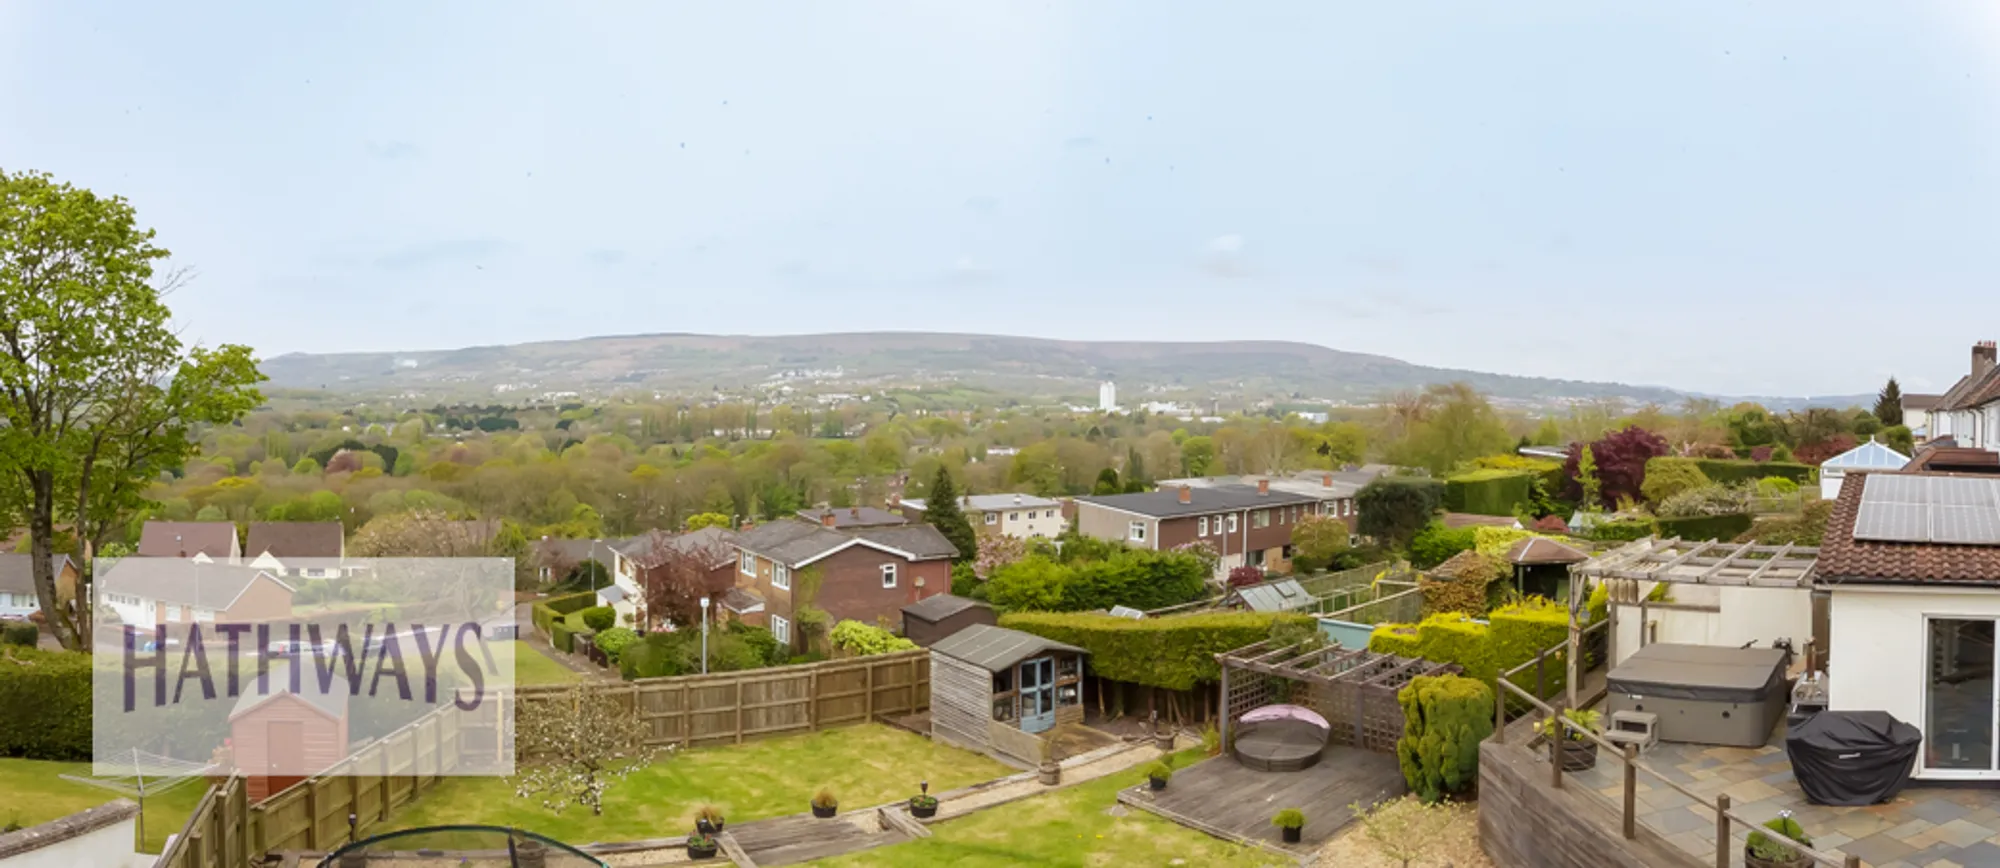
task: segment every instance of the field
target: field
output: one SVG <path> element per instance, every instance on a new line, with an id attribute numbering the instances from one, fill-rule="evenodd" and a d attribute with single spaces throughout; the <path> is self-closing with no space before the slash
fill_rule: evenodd
<path id="1" fill-rule="evenodd" d="M 53 762 L 0 757 L 0 828 L 12 823 L 27 827 L 59 818 L 120 798 L 118 793 L 61 779 L 60 774 L 88 776 L 91 766 L 89 762 Z M 178 832 L 208 786 L 205 781 L 192 781 L 163 794 L 148 798 L 145 813 L 145 837 L 141 848 L 146 852 L 159 852 L 167 836 Z"/>

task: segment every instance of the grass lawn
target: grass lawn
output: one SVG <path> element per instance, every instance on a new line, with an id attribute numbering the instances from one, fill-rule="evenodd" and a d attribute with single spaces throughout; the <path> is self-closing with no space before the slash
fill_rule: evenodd
<path id="1" fill-rule="evenodd" d="M 58 762 L 0 758 L 0 827 L 13 822 L 27 828 L 120 798 L 121 794 L 62 779 L 59 774 L 88 776 L 91 764 L 87 762 Z M 178 833 L 208 787 L 205 781 L 192 781 L 164 794 L 148 797 L 145 808 L 145 839 L 141 848 L 148 853 L 158 853 L 169 834 Z"/>
<path id="2" fill-rule="evenodd" d="M 694 811 L 705 803 L 719 807 L 729 823 L 806 812 L 811 796 L 824 786 L 833 789 L 845 809 L 890 802 L 915 794 L 919 780 L 928 779 L 936 792 L 1012 774 L 1014 770 L 980 755 L 945 746 L 908 732 L 873 724 L 671 754 L 649 767 L 613 783 L 605 796 L 604 815 L 593 817 L 587 809 L 572 806 L 557 815 L 542 807 L 539 798 L 520 799 L 506 779 L 449 777 L 391 819 L 395 828 L 462 823 L 514 826 L 574 844 L 674 837 L 692 831 Z"/>
<path id="3" fill-rule="evenodd" d="M 517 640 L 512 643 L 514 658 L 514 676 L 516 685 L 525 686 L 574 683 L 581 680 L 581 676 L 541 653 L 527 643 Z"/>
<path id="4" fill-rule="evenodd" d="M 1217 866 L 1221 868 L 1252 868 L 1258 866 L 1293 868 L 1297 861 L 1260 849 L 1229 843 L 1128 807 L 1124 816 L 1111 816 L 1118 790 L 1143 782 L 1143 768 L 1137 768 L 1074 787 L 996 807 L 930 826 L 934 837 L 809 863 L 817 868 L 911 868 L 948 865 L 957 868 L 1032 866 L 1091 868 L 1098 866 Z M 1177 756 L 1176 767 L 1191 763 L 1201 755 L 1198 749 Z"/>

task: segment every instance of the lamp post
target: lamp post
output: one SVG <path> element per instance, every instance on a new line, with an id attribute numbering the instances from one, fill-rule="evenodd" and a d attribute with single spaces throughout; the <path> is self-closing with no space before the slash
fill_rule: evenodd
<path id="1" fill-rule="evenodd" d="M 702 674 L 708 674 L 708 610 L 710 598 L 706 596 L 702 596 L 699 601 L 701 612 L 701 648 Z"/>

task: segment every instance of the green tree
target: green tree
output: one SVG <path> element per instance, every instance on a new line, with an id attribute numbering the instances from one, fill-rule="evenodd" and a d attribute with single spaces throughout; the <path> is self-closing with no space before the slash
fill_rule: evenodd
<path id="1" fill-rule="evenodd" d="M 1675 495 L 1708 486 L 1712 483 L 1693 459 L 1668 456 L 1651 458 L 1646 464 L 1644 480 L 1640 491 L 1647 502 L 1657 504 Z"/>
<path id="2" fill-rule="evenodd" d="M 1350 530 L 1344 522 L 1331 516 L 1308 515 L 1301 518 L 1293 528 L 1294 556 L 1292 560 L 1294 569 L 1300 572 L 1315 572 L 1326 568 L 1338 556 L 1348 548 Z"/>
<path id="3" fill-rule="evenodd" d="M 959 503 L 956 486 L 947 470 L 940 465 L 933 480 L 925 505 L 924 520 L 936 528 L 959 552 L 954 562 L 968 562 L 976 558 L 978 553 L 977 538 Z"/>
<path id="4" fill-rule="evenodd" d="M 1120 494 L 1124 489 L 1120 483 L 1118 474 L 1114 468 L 1106 467 L 1100 471 L 1092 490 L 1092 494 L 1100 496 Z"/>
<path id="5" fill-rule="evenodd" d="M 1408 436 L 1391 446 L 1390 454 L 1395 463 L 1429 469 L 1435 474 L 1443 474 L 1474 458 L 1512 451 L 1513 441 L 1500 417 L 1483 395 L 1464 383 L 1429 386 L 1424 396 L 1429 405 L 1428 414 L 1410 428 Z"/>
<path id="6" fill-rule="evenodd" d="M 1181 455 L 1184 473 L 1191 477 L 1205 476 L 1210 473 L 1214 463 L 1216 454 L 1213 439 L 1205 435 L 1186 438 L 1181 444 Z"/>
<path id="7" fill-rule="evenodd" d="M 1547 446 L 1560 445 L 1563 439 L 1560 427 L 1556 420 L 1552 417 L 1545 417 L 1529 439 L 1530 445 Z"/>
<path id="8" fill-rule="evenodd" d="M 1903 414 L 1901 406 L 1902 394 L 1898 383 L 1892 375 L 1878 394 L 1873 410 L 1873 415 L 1885 426 L 1903 425 Z"/>
<path id="9" fill-rule="evenodd" d="M 1910 427 L 1900 424 L 1883 429 L 1881 436 L 1882 441 L 1891 448 L 1907 456 L 1914 454 L 1914 437 Z"/>
<path id="10" fill-rule="evenodd" d="M 1602 507 L 1602 482 L 1598 475 L 1596 462 L 1590 445 L 1585 444 L 1581 449 L 1578 459 L 1576 477 L 1581 493 L 1581 505 L 1586 512 L 1594 512 Z"/>
<path id="11" fill-rule="evenodd" d="M 704 512 L 692 515 L 687 519 L 685 527 L 688 532 L 696 531 L 711 527 L 729 528 L 731 524 L 731 518 L 727 514 L 715 512 Z"/>
<path id="12" fill-rule="evenodd" d="M 1142 457 L 1136 446 L 1129 446 L 1126 466 L 1124 475 L 1128 484 L 1134 484 L 1145 485 L 1152 481 L 1146 472 Z"/>
<path id="13" fill-rule="evenodd" d="M 57 514 L 68 512 L 86 555 L 144 502 L 145 488 L 196 452 L 195 427 L 231 422 L 263 401 L 255 385 L 262 380 L 248 347 L 184 348 L 173 330 L 161 295 L 179 282 L 177 274 L 155 272 L 169 252 L 153 243 L 154 232 L 138 227 L 130 204 L 118 197 L 101 197 L 38 173 L 0 173 L 0 507 L 26 518 L 38 601 L 64 647 L 80 648 L 89 624 L 56 605 L 55 578 L 50 563 Z"/>
<path id="14" fill-rule="evenodd" d="M 311 457 L 301 457 L 291 469 L 292 474 L 303 476 L 318 476 L 321 472 L 321 465 Z"/>
<path id="15" fill-rule="evenodd" d="M 1360 533 L 1396 549 L 1404 549 L 1415 534 L 1429 523 L 1442 502 L 1443 484 L 1435 480 L 1415 477 L 1382 477 L 1368 483 L 1354 496 L 1358 512 L 1357 527 Z"/>

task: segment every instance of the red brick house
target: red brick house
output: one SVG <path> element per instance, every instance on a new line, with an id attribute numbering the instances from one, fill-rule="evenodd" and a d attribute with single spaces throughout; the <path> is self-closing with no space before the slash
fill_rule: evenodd
<path id="1" fill-rule="evenodd" d="M 809 604 L 825 611 L 833 621 L 854 620 L 870 624 L 898 625 L 903 606 L 950 590 L 952 560 L 959 554 L 954 546 L 930 524 L 836 529 L 830 519 L 816 524 L 803 521 L 781 521 L 744 530 L 736 538 L 735 590 L 755 597 L 762 610 L 736 614 L 747 623 L 768 627 L 779 640 L 800 648 L 803 638 L 797 628 L 799 608 Z M 819 578 L 817 595 L 810 601 L 796 599 L 800 578 L 816 570 Z"/>
<path id="2" fill-rule="evenodd" d="M 1266 479 L 1254 486 L 1236 485 L 1193 486 L 1184 484 L 1152 492 L 1076 498 L 1078 532 L 1095 538 L 1119 541 L 1137 549 L 1169 550 L 1191 542 L 1207 542 L 1221 554 L 1217 578 L 1225 577 L 1230 569 L 1248 564 L 1279 572 L 1289 571 L 1293 528 L 1303 517 L 1313 514 L 1322 502 L 1317 498 L 1275 489 Z"/>
<path id="3" fill-rule="evenodd" d="M 704 569 L 702 587 L 714 599 L 715 617 L 722 618 L 724 611 L 739 616 L 762 609 L 761 600 L 747 598 L 743 592 L 736 592 L 737 566 L 736 534 L 724 528 L 712 527 L 677 535 L 656 530 L 632 539 L 619 551 L 631 563 L 635 574 L 627 591 L 637 598 L 637 607 L 642 613 L 646 605 L 645 589 L 655 581 L 669 581 L 669 571 L 686 567 L 681 558 L 694 558 L 694 564 Z M 647 615 L 643 621 L 651 628 L 657 628 L 661 619 Z M 616 577 L 620 587 L 628 584 L 623 574 Z"/>

